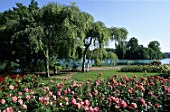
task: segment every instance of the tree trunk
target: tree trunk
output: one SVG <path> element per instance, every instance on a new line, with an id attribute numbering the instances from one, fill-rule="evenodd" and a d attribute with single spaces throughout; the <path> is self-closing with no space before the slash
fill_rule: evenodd
<path id="1" fill-rule="evenodd" d="M 46 77 L 50 77 L 49 68 L 49 50 L 47 50 L 45 54 L 45 59 L 44 60 L 45 64 L 44 62 L 45 66 L 46 72 Z"/>
<path id="2" fill-rule="evenodd" d="M 45 59 L 45 65 L 46 73 L 46 77 L 50 78 L 48 77 L 50 77 L 49 68 L 49 60 L 47 59 Z"/>
<path id="3" fill-rule="evenodd" d="M 85 61 L 86 55 L 88 48 L 89 47 L 85 46 L 85 50 L 83 54 L 83 59 L 82 68 L 82 72 L 85 72 Z"/>
<path id="4" fill-rule="evenodd" d="M 54 64 L 54 74 L 57 74 L 57 64 Z"/>
<path id="5" fill-rule="evenodd" d="M 85 50 L 83 54 L 83 59 L 82 68 L 82 72 L 85 72 L 85 60 L 87 51 L 92 42 L 92 38 L 93 39 L 91 36 L 90 41 L 89 43 L 84 45 L 85 46 Z M 84 42 L 85 44 L 85 39 Z"/>

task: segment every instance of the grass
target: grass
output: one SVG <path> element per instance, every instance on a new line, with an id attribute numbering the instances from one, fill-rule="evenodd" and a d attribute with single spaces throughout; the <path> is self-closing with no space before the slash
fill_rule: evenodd
<path id="1" fill-rule="evenodd" d="M 93 81 L 94 80 L 98 77 L 100 73 L 104 74 L 101 76 L 101 78 L 106 79 L 109 77 L 111 77 L 117 74 L 119 77 L 126 75 L 128 77 L 133 77 L 135 75 L 138 77 L 144 76 L 146 74 L 149 76 L 157 75 L 159 73 L 143 73 L 139 72 L 133 73 L 135 72 L 131 73 L 133 72 L 124 73 L 126 72 L 120 72 L 117 70 L 99 70 L 95 71 L 91 71 L 84 73 L 78 73 L 72 76 L 74 77 L 71 77 L 75 80 L 81 81 L 85 81 L 90 79 L 91 80 Z"/>
<path id="2" fill-rule="evenodd" d="M 98 77 L 100 73 L 104 74 L 101 76 L 101 78 L 106 79 L 109 77 L 111 77 L 117 74 L 119 77 L 126 75 L 128 77 L 133 77 L 135 74 L 138 78 L 139 77 L 143 76 L 147 74 L 149 76 L 157 75 L 159 73 L 143 73 L 139 72 L 133 73 L 135 72 L 131 73 L 133 72 L 124 73 L 126 72 L 121 72 L 118 70 L 98 70 L 94 71 L 91 71 L 83 73 L 78 73 L 74 75 L 73 74 L 72 80 L 83 81 L 89 80 L 89 79 L 93 81 Z"/>
<path id="3" fill-rule="evenodd" d="M 75 73 L 71 74 L 63 74 L 53 75 L 49 78 L 42 77 L 42 81 L 43 83 L 47 83 L 51 80 L 55 81 L 56 82 L 60 82 L 64 80 L 66 78 L 68 78 L 68 82 L 75 81 L 73 80 L 80 81 L 84 81 L 82 82 L 89 80 L 89 79 L 93 81 L 96 80 L 100 73 L 104 74 L 99 78 L 108 79 L 106 78 L 111 77 L 117 74 L 120 77 L 124 75 L 126 75 L 128 77 L 133 77 L 135 75 L 139 77 L 144 76 L 146 73 L 149 76 L 157 75 L 160 73 L 148 73 L 134 72 L 136 73 L 132 72 L 120 72 L 120 68 L 118 69 L 106 69 L 102 67 L 102 70 L 95 70 L 87 72 L 82 73 L 82 72 Z"/>

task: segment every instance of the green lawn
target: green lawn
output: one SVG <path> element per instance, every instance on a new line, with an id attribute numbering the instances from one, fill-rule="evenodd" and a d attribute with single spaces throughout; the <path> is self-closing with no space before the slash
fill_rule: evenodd
<path id="1" fill-rule="evenodd" d="M 97 70 L 95 71 L 91 71 L 83 73 L 78 73 L 74 75 L 73 75 L 72 79 L 75 80 L 81 81 L 85 81 L 89 79 L 91 80 L 95 80 L 99 75 L 100 73 L 104 74 L 101 76 L 101 78 L 106 79 L 109 77 L 107 76 L 111 77 L 117 74 L 120 78 L 121 76 L 126 75 L 128 77 L 133 77 L 135 75 L 139 77 L 144 76 L 146 73 L 137 72 L 137 73 L 132 72 L 134 73 L 128 72 L 120 72 L 117 70 Z M 159 73 L 147 73 L 148 76 L 151 76 L 156 75 Z"/>

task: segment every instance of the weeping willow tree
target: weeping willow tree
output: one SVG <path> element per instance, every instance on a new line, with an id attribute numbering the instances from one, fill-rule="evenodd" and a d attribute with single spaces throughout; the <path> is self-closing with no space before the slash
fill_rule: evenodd
<path id="1" fill-rule="evenodd" d="M 74 58 L 78 47 L 83 44 L 83 40 L 85 37 L 85 33 L 89 26 L 89 16 L 91 20 L 91 16 L 88 14 L 81 11 L 80 10 L 75 4 L 72 4 L 68 6 L 63 6 L 56 4 L 53 3 L 43 7 L 43 18 L 45 33 L 46 31 L 44 38 L 44 51 L 46 63 L 47 67 L 48 67 L 49 56 L 52 55 L 57 55 L 64 54 L 63 58 L 64 57 Z M 49 78 L 49 71 L 47 71 L 48 76 Z"/>
<path id="2" fill-rule="evenodd" d="M 107 52 L 105 48 L 97 48 L 92 51 L 91 52 L 91 56 L 90 54 L 91 57 L 94 61 L 96 66 L 101 66 L 102 65 L 102 61 L 107 59 L 108 61 L 108 58 L 111 62 L 111 64 L 112 62 L 114 66 L 115 65 L 118 59 L 117 55 L 115 53 L 111 52 Z"/>
<path id="3" fill-rule="evenodd" d="M 122 27 L 121 28 L 117 27 L 112 27 L 111 29 L 110 27 L 111 37 L 110 39 L 115 41 L 116 52 L 119 58 L 124 58 L 126 51 L 126 42 L 125 42 L 127 38 L 128 33 L 127 29 L 126 29 Z"/>
<path id="4" fill-rule="evenodd" d="M 93 50 L 92 54 L 92 58 L 93 58 L 96 66 L 98 66 L 102 65 L 102 60 L 107 57 L 107 50 L 106 52 L 105 48 L 98 48 L 94 50 Z"/>
<path id="5" fill-rule="evenodd" d="M 93 22 L 90 27 L 86 34 L 86 38 L 84 40 L 84 44 L 85 48 L 84 50 L 83 57 L 82 72 L 86 71 L 84 70 L 85 64 L 85 57 L 90 46 L 90 44 L 91 46 L 93 41 L 93 45 L 99 47 L 101 49 L 107 44 L 109 37 L 109 31 L 103 22 L 99 21 L 95 22 Z"/>

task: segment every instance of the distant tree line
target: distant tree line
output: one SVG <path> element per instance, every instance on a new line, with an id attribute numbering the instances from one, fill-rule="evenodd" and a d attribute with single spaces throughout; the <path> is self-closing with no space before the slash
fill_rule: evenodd
<path id="1" fill-rule="evenodd" d="M 170 58 L 170 52 L 165 52 L 164 54 L 166 58 Z"/>
<path id="2" fill-rule="evenodd" d="M 165 55 L 161 52 L 160 47 L 160 43 L 157 41 L 153 41 L 149 42 L 148 46 L 146 47 L 142 46 L 144 45 L 139 45 L 138 42 L 137 38 L 133 37 L 126 43 L 126 49 L 125 58 L 128 59 L 160 59 L 165 58 Z"/>
<path id="3" fill-rule="evenodd" d="M 162 53 L 160 49 L 160 43 L 157 41 L 153 41 L 149 42 L 148 46 L 146 47 L 142 46 L 144 45 L 139 45 L 138 43 L 138 39 L 134 37 L 133 37 L 128 40 L 130 41 L 125 41 L 124 51 L 125 50 L 124 58 L 121 53 L 122 52 L 121 49 L 120 50 L 118 46 L 116 49 L 110 48 L 106 48 L 106 51 L 109 52 L 115 52 L 118 56 L 119 59 L 160 59 L 170 57 L 170 53 Z"/>

